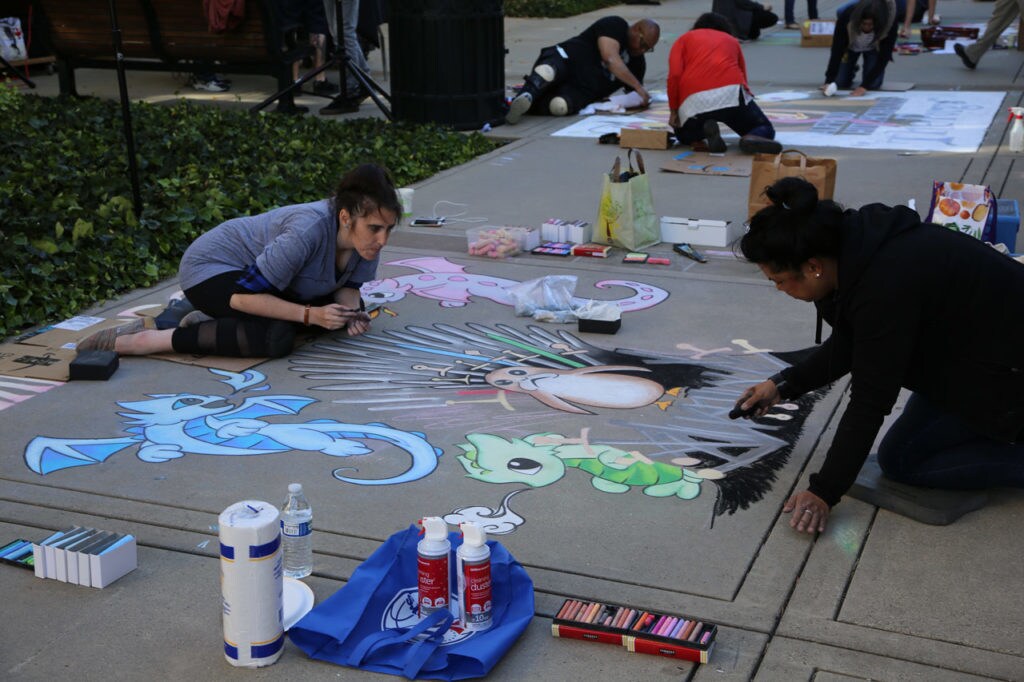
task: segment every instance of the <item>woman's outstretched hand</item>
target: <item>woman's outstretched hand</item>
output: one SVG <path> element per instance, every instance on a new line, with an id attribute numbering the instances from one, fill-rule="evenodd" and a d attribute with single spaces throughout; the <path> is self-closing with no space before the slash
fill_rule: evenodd
<path id="1" fill-rule="evenodd" d="M 824 531 L 830 511 L 828 504 L 818 496 L 808 490 L 804 490 L 793 495 L 786 501 L 783 507 L 783 513 L 792 513 L 790 520 L 790 526 L 800 532 L 806 532 L 812 534 Z"/>

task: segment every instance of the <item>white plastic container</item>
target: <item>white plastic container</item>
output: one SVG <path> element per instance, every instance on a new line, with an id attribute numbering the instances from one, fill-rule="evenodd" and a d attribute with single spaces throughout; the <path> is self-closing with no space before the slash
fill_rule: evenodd
<path id="1" fill-rule="evenodd" d="M 465 522 L 460 525 L 464 538 L 456 553 L 457 561 L 458 591 L 460 611 L 459 617 L 466 631 L 479 631 L 489 629 L 492 623 L 492 590 L 490 550 L 486 543 L 486 534 L 475 522 Z"/>
<path id="2" fill-rule="evenodd" d="M 232 666 L 252 668 L 270 665 L 279 658 L 283 649 L 281 559 L 278 510 L 274 506 L 262 501 L 246 500 L 227 507 L 219 516 L 220 563 L 223 617 L 223 645 L 225 657 Z"/>
<path id="3" fill-rule="evenodd" d="M 451 544 L 448 538 L 448 526 L 441 517 L 425 517 L 422 521 L 425 533 L 423 539 L 417 544 L 418 607 L 420 619 L 424 618 L 436 611 L 450 608 L 451 602 L 450 556 Z"/>
<path id="4" fill-rule="evenodd" d="M 1009 149 L 1013 152 L 1020 152 L 1024 151 L 1024 107 L 1012 107 L 1009 109 L 1012 122 L 1009 135 Z"/>

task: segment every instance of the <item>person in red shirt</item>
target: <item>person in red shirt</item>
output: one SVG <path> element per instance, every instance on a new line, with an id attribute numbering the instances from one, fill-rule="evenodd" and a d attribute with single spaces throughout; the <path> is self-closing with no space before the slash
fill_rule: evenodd
<path id="1" fill-rule="evenodd" d="M 740 149 L 746 153 L 779 153 L 783 146 L 774 140 L 776 130 L 755 101 L 747 82 L 745 62 L 740 45 L 727 18 L 715 13 L 705 13 L 698 18 L 692 29 L 678 38 L 670 50 L 667 89 L 671 113 L 669 121 L 680 144 L 689 144 L 698 149 L 704 148 L 713 153 L 724 153 L 726 145 L 720 134 L 719 123 L 723 123 L 740 135 Z"/>

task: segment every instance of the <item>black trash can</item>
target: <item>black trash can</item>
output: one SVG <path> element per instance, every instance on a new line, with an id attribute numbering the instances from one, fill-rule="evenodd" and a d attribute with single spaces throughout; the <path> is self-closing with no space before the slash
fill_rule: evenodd
<path id="1" fill-rule="evenodd" d="M 421 123 L 432 122 L 448 125 L 459 130 L 480 129 L 486 124 L 493 126 L 503 124 L 505 114 L 504 33 L 502 0 L 393 0 L 390 5 L 389 22 L 389 40 L 391 63 L 391 100 L 394 119 Z"/>

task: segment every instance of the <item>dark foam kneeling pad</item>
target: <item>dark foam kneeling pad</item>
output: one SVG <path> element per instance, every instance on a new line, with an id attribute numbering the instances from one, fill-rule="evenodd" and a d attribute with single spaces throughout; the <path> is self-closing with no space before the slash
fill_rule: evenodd
<path id="1" fill-rule="evenodd" d="M 115 351 L 93 350 L 87 350 L 79 352 L 74 360 L 70 363 L 69 376 L 70 380 L 108 380 L 119 367 L 119 360 L 118 355 Z"/>
<path id="2" fill-rule="evenodd" d="M 878 464 L 876 454 L 870 454 L 849 493 L 851 497 L 929 525 L 948 525 L 966 513 L 982 508 L 988 501 L 988 495 L 985 491 L 965 490 L 947 490 L 912 486 L 896 482 L 885 477 Z"/>

